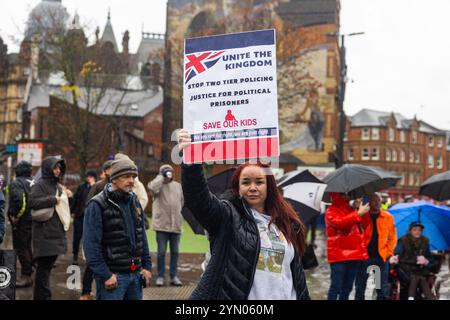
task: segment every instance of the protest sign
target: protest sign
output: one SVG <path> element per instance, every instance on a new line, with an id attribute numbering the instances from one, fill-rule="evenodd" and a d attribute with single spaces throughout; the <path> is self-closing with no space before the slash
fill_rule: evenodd
<path id="1" fill-rule="evenodd" d="M 186 39 L 185 44 L 184 67 L 183 126 L 190 131 L 193 143 L 184 152 L 184 163 L 191 163 L 241 159 L 274 157 L 279 155 L 278 112 L 277 96 L 276 45 L 275 29 Z"/>

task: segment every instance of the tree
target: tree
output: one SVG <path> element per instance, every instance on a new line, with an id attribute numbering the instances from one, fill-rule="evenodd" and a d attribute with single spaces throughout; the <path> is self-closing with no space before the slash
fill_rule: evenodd
<path id="1" fill-rule="evenodd" d="M 79 166 L 82 179 L 89 165 L 93 160 L 101 158 L 106 159 L 107 154 L 115 153 L 120 149 L 126 123 L 122 118 L 128 111 L 131 105 L 125 105 L 126 96 L 129 92 L 130 81 L 128 63 L 120 53 L 115 52 L 112 43 L 102 43 L 98 41 L 93 45 L 89 46 L 83 29 L 79 23 L 79 17 L 75 16 L 69 29 L 52 27 L 66 25 L 58 19 L 65 19 L 64 15 L 45 12 L 46 18 L 34 17 L 33 26 L 40 36 L 39 47 L 39 79 L 44 82 L 56 77 L 60 82 L 60 86 L 55 95 L 59 100 L 57 112 L 51 112 L 49 118 L 49 126 L 53 135 L 51 138 L 55 141 L 60 141 L 68 148 L 67 152 L 75 157 Z M 49 19 L 55 21 L 48 23 Z"/>

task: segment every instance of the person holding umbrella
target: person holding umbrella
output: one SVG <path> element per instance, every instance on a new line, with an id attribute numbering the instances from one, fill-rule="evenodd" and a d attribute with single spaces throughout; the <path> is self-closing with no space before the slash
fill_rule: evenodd
<path id="1" fill-rule="evenodd" d="M 368 255 L 362 225 L 362 217 L 368 213 L 370 208 L 368 204 L 361 204 L 357 210 L 353 209 L 349 204 L 350 199 L 346 194 L 342 193 L 331 192 L 332 205 L 327 210 L 325 216 L 327 239 L 327 257 L 330 264 L 331 271 L 330 276 L 331 283 L 328 293 L 328 300 L 348 300 L 359 267 L 362 260 L 368 260 Z"/>
<path id="2" fill-rule="evenodd" d="M 186 205 L 209 234 L 212 254 L 211 259 L 197 287 L 192 294 L 191 299 L 222 300 L 259 300 L 263 299 L 290 300 L 310 300 L 304 271 L 300 260 L 306 249 L 305 229 L 298 216 L 292 208 L 283 198 L 277 187 L 274 176 L 268 165 L 246 163 L 238 167 L 233 176 L 231 185 L 232 193 L 228 200 L 220 200 L 211 193 L 207 185 L 202 164 L 182 165 L 182 185 Z M 191 136 L 187 130 L 183 129 L 178 132 L 178 140 L 180 152 L 191 144 Z M 264 252 L 272 252 L 279 267 L 267 260 L 267 271 L 263 259 Z M 263 246 L 261 233 L 267 234 L 269 241 Z"/>

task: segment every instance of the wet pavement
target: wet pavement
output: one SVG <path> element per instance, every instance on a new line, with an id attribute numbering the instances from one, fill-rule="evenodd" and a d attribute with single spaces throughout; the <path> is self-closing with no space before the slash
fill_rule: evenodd
<path id="1" fill-rule="evenodd" d="M 319 266 L 313 270 L 307 270 L 306 272 L 308 288 L 310 293 L 311 299 L 316 300 L 324 300 L 327 298 L 327 294 L 330 282 L 330 267 L 326 259 L 326 240 L 323 231 L 317 231 L 315 252 L 319 263 Z M 440 295 L 440 300 L 450 300 L 450 279 L 449 264 L 447 259 L 442 265 L 440 273 L 438 274 L 437 283 L 439 283 L 440 289 L 439 291 Z M 375 288 L 375 277 L 370 274 L 368 281 L 365 296 L 366 300 L 372 300 L 376 299 Z M 354 289 L 350 295 L 350 299 L 354 299 Z"/>
<path id="2" fill-rule="evenodd" d="M 144 300 L 179 300 L 188 299 L 195 287 L 202 273 L 201 264 L 204 259 L 204 254 L 185 254 L 181 253 L 180 256 L 179 272 L 178 276 L 183 283 L 183 287 L 173 287 L 168 284 L 168 279 L 166 279 L 166 285 L 162 287 L 156 287 L 154 282 L 157 275 L 153 277 L 151 286 L 144 289 Z M 320 264 L 316 269 L 306 271 L 308 286 L 312 300 L 326 300 L 329 284 L 329 275 L 330 269 L 329 265 L 326 261 L 326 250 L 324 233 L 318 229 L 316 240 L 316 255 Z M 51 276 L 51 287 L 54 300 L 78 300 L 81 292 L 81 288 L 73 287 L 74 282 L 70 282 L 68 287 L 68 280 L 71 275 L 68 271 L 68 267 L 71 265 L 72 259 L 71 249 L 69 249 L 69 253 L 58 258 L 56 265 Z M 450 300 L 450 275 L 448 263 L 444 262 L 438 277 L 438 281 L 440 285 L 440 300 Z M 16 300 L 31 300 L 33 296 L 31 287 L 24 289 L 17 289 L 16 294 Z M 366 293 L 366 299 L 370 300 L 374 299 L 373 293 L 375 286 L 374 277 L 369 277 Z M 5 242 L 1 248 L 8 249 L 12 248 L 10 232 L 8 232 Z M 156 273 L 156 253 L 151 253 L 154 266 L 153 272 Z M 69 248 L 71 248 L 71 243 L 72 233 L 70 229 L 67 235 Z M 84 261 L 80 258 L 80 274 L 84 269 Z M 168 275 L 169 257 L 167 254 L 167 259 L 166 266 Z M 20 274 L 20 265 L 19 263 L 17 273 Z M 354 291 L 349 298 L 353 299 Z M 8 231 L 11 229 L 8 225 Z M 93 290 L 95 293 L 95 284 Z"/>

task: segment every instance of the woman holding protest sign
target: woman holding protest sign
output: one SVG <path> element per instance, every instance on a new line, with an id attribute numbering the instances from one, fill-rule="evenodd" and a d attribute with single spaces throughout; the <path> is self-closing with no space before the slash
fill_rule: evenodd
<path id="1" fill-rule="evenodd" d="M 229 199 L 219 200 L 208 189 L 203 171 L 203 166 L 199 164 L 182 165 L 182 184 L 186 204 L 203 227 L 208 231 L 211 250 L 211 259 L 201 280 L 191 297 L 193 299 L 207 299 L 220 300 L 224 299 L 245 300 L 275 299 L 280 300 L 310 300 L 301 258 L 305 251 L 305 229 L 294 210 L 283 198 L 276 186 L 275 179 L 268 165 L 246 163 L 237 168 L 231 182 L 231 195 Z M 180 151 L 189 146 L 192 141 L 187 130 L 183 129 L 177 134 Z"/>

